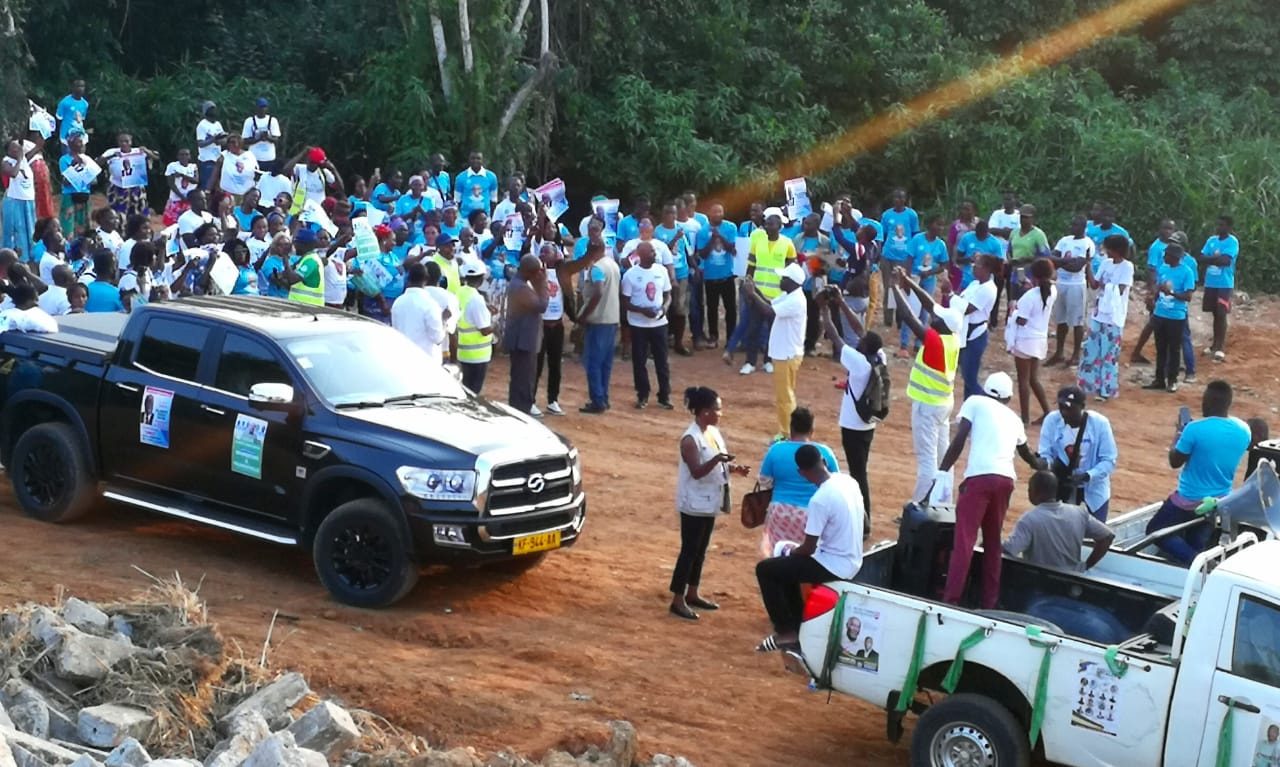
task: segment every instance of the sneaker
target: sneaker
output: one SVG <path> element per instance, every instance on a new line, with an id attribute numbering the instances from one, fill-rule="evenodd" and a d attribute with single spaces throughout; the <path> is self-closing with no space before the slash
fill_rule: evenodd
<path id="1" fill-rule="evenodd" d="M 565 415 L 565 412 L 557 402 L 550 402 L 547 407 L 547 413 L 551 415 L 560 416 Z"/>
<path id="2" fill-rule="evenodd" d="M 1212 347 L 1207 347 L 1203 349 L 1202 355 L 1206 356 L 1210 356 L 1214 354 Z"/>
<path id="3" fill-rule="evenodd" d="M 739 371 L 740 375 L 749 375 L 755 372 L 755 367 L 749 363 L 742 365 Z"/>
<path id="4" fill-rule="evenodd" d="M 539 418 L 543 416 L 543 414 L 536 405 L 532 405 L 529 413 L 532 417 Z"/>
<path id="5" fill-rule="evenodd" d="M 774 371 L 774 367 L 771 362 L 766 362 L 763 367 L 764 372 L 771 375 Z"/>
<path id="6" fill-rule="evenodd" d="M 657 403 L 659 407 L 665 410 L 673 410 L 674 408 L 673 404 L 667 399 L 658 399 Z"/>
<path id="7" fill-rule="evenodd" d="M 1225 361 L 1225 353 L 1222 351 L 1213 352 L 1212 358 L 1215 363 L 1221 363 Z"/>
<path id="8" fill-rule="evenodd" d="M 1168 384 L 1166 391 L 1169 393 L 1176 393 L 1178 390 L 1178 384 L 1175 382 Z"/>
<path id="9" fill-rule="evenodd" d="M 1166 389 L 1166 385 L 1164 381 L 1157 379 L 1146 385 L 1142 388 L 1146 390 L 1162 390 Z"/>
<path id="10" fill-rule="evenodd" d="M 638 399 L 635 405 L 635 409 L 641 410 L 647 408 L 647 399 Z"/>
<path id="11" fill-rule="evenodd" d="M 578 412 L 584 414 L 603 414 L 607 409 L 604 405 L 600 405 L 595 403 L 590 403 L 581 407 L 580 407 Z"/>
<path id="12" fill-rule="evenodd" d="M 1197 382 L 1197 378 L 1195 374 L 1188 374 L 1183 377 L 1183 382 L 1189 384 L 1193 384 Z"/>

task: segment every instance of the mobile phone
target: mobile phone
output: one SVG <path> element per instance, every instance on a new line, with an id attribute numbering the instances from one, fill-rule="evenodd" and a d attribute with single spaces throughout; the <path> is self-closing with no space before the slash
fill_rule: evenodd
<path id="1" fill-rule="evenodd" d="M 726 460 L 731 462 L 735 460 L 736 459 L 736 455 L 732 454 L 725 454 L 726 458 Z"/>
<path id="2" fill-rule="evenodd" d="M 1180 433 L 1192 420 L 1190 407 L 1182 406 L 1179 411 L 1177 427 Z"/>

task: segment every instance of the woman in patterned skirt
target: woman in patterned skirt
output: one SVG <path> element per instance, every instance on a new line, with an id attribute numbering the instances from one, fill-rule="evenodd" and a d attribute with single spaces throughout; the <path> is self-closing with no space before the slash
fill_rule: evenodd
<path id="1" fill-rule="evenodd" d="M 776 556 L 775 549 L 779 543 L 786 542 L 797 544 L 804 541 L 808 502 L 819 488 L 800 475 L 795 459 L 795 452 L 805 444 L 816 444 L 829 471 L 838 473 L 839 469 L 834 452 L 824 444 L 812 443 L 814 420 L 812 413 L 806 408 L 800 407 L 791 414 L 789 438 L 775 443 L 767 451 L 759 471 L 759 484 L 762 489 L 772 489 L 772 498 L 768 508 L 760 552 L 763 559 Z"/>

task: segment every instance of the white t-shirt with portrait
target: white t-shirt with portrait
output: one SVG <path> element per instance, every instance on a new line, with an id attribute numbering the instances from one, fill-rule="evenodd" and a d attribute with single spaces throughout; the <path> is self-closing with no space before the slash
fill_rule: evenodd
<path id="1" fill-rule="evenodd" d="M 255 114 L 245 119 L 241 135 L 245 140 L 245 144 L 255 157 L 258 162 L 273 162 L 276 158 L 276 144 L 268 141 L 258 141 L 250 143 L 260 132 L 267 131 L 271 137 L 278 139 L 282 136 L 278 120 L 273 116 L 269 115 L 261 119 Z"/>
<path id="2" fill-rule="evenodd" d="M 213 222 L 214 218 L 208 211 L 198 213 L 193 210 L 186 210 L 179 218 L 177 223 L 179 236 L 192 234 L 204 224 Z"/>
<path id="3" fill-rule="evenodd" d="M 813 559 L 838 578 L 849 579 L 856 575 L 863 563 L 862 536 L 865 512 L 859 485 L 851 476 L 841 473 L 832 473 L 813 495 L 806 510 L 805 535 L 819 537 Z"/>
<path id="4" fill-rule="evenodd" d="M 3 158 L 4 166 L 9 167 L 16 166 L 18 170 L 17 175 L 8 179 L 8 186 L 4 195 L 9 199 L 25 201 L 35 201 L 34 177 L 30 164 L 25 155 L 16 160 L 7 156 Z"/>
<path id="5" fill-rule="evenodd" d="M 1102 263 L 1094 278 L 1103 284 L 1097 292 L 1097 303 L 1094 318 L 1101 323 L 1108 323 L 1120 328 L 1124 327 L 1127 317 L 1130 291 L 1134 283 L 1134 265 L 1131 261 L 1123 260 L 1118 264 L 1107 258 Z M 1124 293 L 1120 291 L 1121 286 L 1125 288 Z"/>
<path id="6" fill-rule="evenodd" d="M 215 140 L 206 146 L 200 146 L 200 142 L 207 140 L 208 138 L 225 135 L 225 131 L 219 121 L 211 121 L 203 118 L 198 124 L 195 132 L 198 149 L 198 161 L 203 162 L 216 162 L 223 150 Z"/>
<path id="7" fill-rule="evenodd" d="M 846 344 L 841 351 L 840 361 L 847 373 L 846 391 L 843 393 L 838 423 L 841 428 L 859 431 L 873 430 L 877 424 L 865 422 L 857 413 L 856 400 L 862 396 L 869 382 L 873 370 L 871 361 L 853 346 Z M 878 361 L 887 365 L 887 358 L 881 349 L 877 354 Z"/>
<path id="8" fill-rule="evenodd" d="M 662 266 L 670 266 L 674 265 L 674 259 L 668 246 L 660 240 L 654 238 L 647 241 L 653 246 L 655 254 L 655 263 Z M 637 237 L 627 242 L 620 255 L 620 260 L 634 267 L 639 264 L 639 260 L 635 253 L 636 249 L 643 241 Z"/>
<path id="9" fill-rule="evenodd" d="M 1085 236 L 1078 238 L 1068 235 L 1061 238 L 1053 249 L 1064 258 L 1084 258 L 1091 261 L 1097 248 L 1091 238 Z M 1057 284 L 1061 286 L 1076 285 L 1084 285 L 1086 281 L 1085 268 L 1074 273 L 1059 269 L 1056 274 Z"/>
<path id="10" fill-rule="evenodd" d="M 222 160 L 221 173 L 219 185 L 222 190 L 234 195 L 242 195 L 254 187 L 256 183 L 256 173 L 258 166 L 258 160 L 252 152 L 244 150 L 238 155 L 228 150 L 224 150 L 221 154 Z"/>
<path id="11" fill-rule="evenodd" d="M 633 311 L 627 313 L 628 322 L 632 327 L 649 328 L 666 326 L 669 322 L 666 313 L 661 311 L 664 300 L 664 293 L 669 293 L 673 288 L 666 268 L 656 262 L 647 269 L 638 265 L 631 268 L 622 276 L 621 285 L 622 295 L 630 299 L 632 306 L 659 309 L 661 314 L 655 319 Z"/>
<path id="12" fill-rule="evenodd" d="M 969 397 L 962 405 L 957 416 L 957 422 L 962 419 L 970 422 L 969 446 L 964 478 L 986 475 L 997 475 L 1016 480 L 1014 461 L 1018 446 L 1027 443 L 1025 429 L 1019 416 L 1009 407 L 995 399 L 982 394 Z"/>
<path id="13" fill-rule="evenodd" d="M 168 198 L 170 202 L 180 202 L 185 200 L 187 196 L 197 186 L 198 172 L 196 163 L 189 163 L 185 165 L 177 161 L 173 161 L 167 165 L 164 174 L 166 178 L 176 177 L 177 192 L 171 189 Z"/>

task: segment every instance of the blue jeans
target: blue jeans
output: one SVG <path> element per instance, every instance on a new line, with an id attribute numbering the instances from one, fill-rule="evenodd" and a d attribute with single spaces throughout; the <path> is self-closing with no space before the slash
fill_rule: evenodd
<path id="1" fill-rule="evenodd" d="M 763 345 L 763 339 L 767 339 L 767 327 L 764 315 L 753 306 L 748 300 L 744 300 L 740 309 L 738 321 L 733 334 L 729 340 L 726 351 L 732 353 L 741 348 L 745 349 L 747 363 L 753 366 L 757 363 L 758 354 Z"/>
<path id="2" fill-rule="evenodd" d="M 211 189 L 212 178 L 217 162 L 203 161 L 198 162 L 199 182 L 199 188 L 207 192 Z"/>
<path id="3" fill-rule="evenodd" d="M 1182 345 L 1183 357 L 1183 362 L 1187 376 L 1194 376 L 1196 373 L 1196 357 L 1191 335 L 1190 330 L 1190 324 L 1188 320 L 1184 326 Z"/>
<path id="4" fill-rule="evenodd" d="M 1091 514 L 1100 521 L 1105 524 L 1109 511 L 1109 498 L 1097 509 L 1091 510 Z"/>
<path id="5" fill-rule="evenodd" d="M 609 405 L 609 390 L 618 324 L 588 324 L 585 331 L 584 348 L 582 357 L 587 379 L 590 402 L 601 407 Z"/>
<path id="6" fill-rule="evenodd" d="M 979 376 L 984 355 L 989 342 L 990 331 L 981 334 L 978 338 L 968 341 L 965 347 L 959 352 L 959 363 L 964 383 L 964 397 L 967 398 L 983 392 L 979 380 Z"/>
<path id="7" fill-rule="evenodd" d="M 1164 538 L 1156 544 L 1165 554 L 1184 565 L 1190 565 L 1197 555 L 1207 548 L 1211 532 L 1207 519 L 1204 524 Z M 1166 500 L 1149 522 L 1146 529 L 1147 534 L 1195 519 L 1197 515 L 1193 511 L 1180 509 L 1170 498 Z"/>

